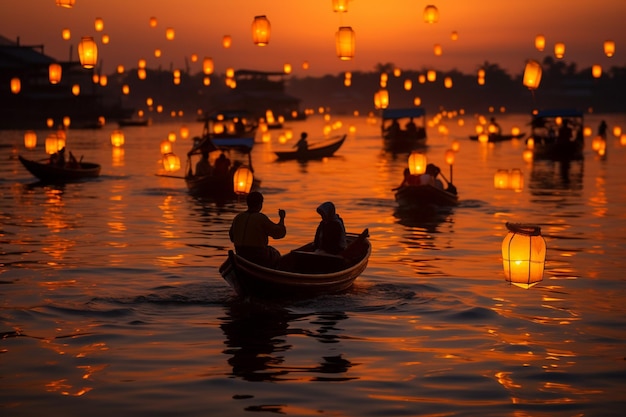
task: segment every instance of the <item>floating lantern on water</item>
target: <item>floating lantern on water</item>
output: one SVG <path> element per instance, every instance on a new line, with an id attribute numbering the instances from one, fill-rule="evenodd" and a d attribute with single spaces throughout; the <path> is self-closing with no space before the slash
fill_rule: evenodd
<path id="1" fill-rule="evenodd" d="M 611 40 L 606 40 L 603 45 L 604 47 L 604 52 L 607 57 L 611 57 L 614 55 L 615 51 L 615 42 Z"/>
<path id="2" fill-rule="evenodd" d="M 479 134 L 477 139 L 479 143 L 488 143 L 489 141 L 489 137 L 488 133 L 483 132 Z"/>
<path id="3" fill-rule="evenodd" d="M 25 132 L 24 137 L 24 144 L 25 148 L 30 150 L 35 148 L 37 143 L 37 137 L 36 133 L 32 130 L 29 130 Z"/>
<path id="4" fill-rule="evenodd" d="M 509 187 L 509 171 L 505 169 L 498 169 L 494 175 L 494 188 L 497 189 L 508 189 Z"/>
<path id="5" fill-rule="evenodd" d="M 541 81 L 542 69 L 541 65 L 537 61 L 533 60 L 529 60 L 526 64 L 523 76 L 523 85 L 532 90 L 537 89 Z"/>
<path id="6" fill-rule="evenodd" d="M 242 166 L 235 171 L 233 178 L 233 189 L 236 194 L 248 194 L 251 189 L 253 181 L 253 173 L 248 167 Z"/>
<path id="7" fill-rule="evenodd" d="M 80 42 L 78 46 L 78 52 L 80 61 L 82 66 L 87 69 L 95 68 L 97 62 L 98 52 L 97 45 L 92 37 L 82 37 Z"/>
<path id="8" fill-rule="evenodd" d="M 517 126 L 513 126 L 511 129 L 511 134 L 515 136 L 519 135 L 520 133 L 520 128 Z"/>
<path id="9" fill-rule="evenodd" d="M 56 0 L 56 5 L 62 7 L 67 8 L 71 8 L 74 6 L 75 2 L 75 0 Z"/>
<path id="10" fill-rule="evenodd" d="M 338 57 L 342 60 L 349 60 L 353 58 L 355 53 L 355 34 L 351 27 L 347 26 L 341 26 L 336 33 L 336 52 Z"/>
<path id="11" fill-rule="evenodd" d="M 561 59 L 564 57 L 565 51 L 565 44 L 562 42 L 557 42 L 554 46 L 554 54 L 557 59 Z"/>
<path id="12" fill-rule="evenodd" d="M 15 94 L 19 94 L 21 90 L 21 82 L 20 78 L 16 77 L 15 77 L 11 79 L 10 84 L 10 88 L 12 93 Z"/>
<path id="13" fill-rule="evenodd" d="M 602 74 L 602 69 L 601 65 L 597 64 L 596 64 L 592 66 L 592 74 L 593 78 L 600 78 Z"/>
<path id="14" fill-rule="evenodd" d="M 222 44 L 225 49 L 230 48 L 232 45 L 232 37 L 229 35 L 224 35 L 222 40 Z"/>
<path id="15" fill-rule="evenodd" d="M 112 146 L 116 147 L 120 147 L 124 145 L 125 140 L 125 136 L 123 132 L 120 130 L 114 130 L 111 134 L 110 138 Z"/>
<path id="16" fill-rule="evenodd" d="M 265 15 L 258 15 L 260 16 L 255 16 L 252 25 L 252 36 L 254 44 L 261 46 L 266 46 L 269 42 L 270 34 L 271 30 L 271 26 L 269 21 Z"/>
<path id="17" fill-rule="evenodd" d="M 163 166 L 166 172 L 174 172 L 180 169 L 180 158 L 173 153 L 167 153 L 169 154 L 164 154 L 162 157 Z"/>
<path id="18" fill-rule="evenodd" d="M 170 28 L 166 28 L 165 35 L 167 40 L 174 40 L 175 36 L 175 32 L 174 28 L 168 27 Z"/>
<path id="19" fill-rule="evenodd" d="M 511 170 L 509 173 L 509 188 L 515 191 L 521 191 L 523 188 L 524 183 L 524 179 L 522 171 L 516 168 Z"/>
<path id="20" fill-rule="evenodd" d="M 427 159 L 423 153 L 414 151 L 409 156 L 408 161 L 408 165 L 411 175 L 420 175 L 426 172 Z"/>
<path id="21" fill-rule="evenodd" d="M 387 90 L 385 89 L 381 89 L 375 93 L 374 98 L 374 103 L 376 108 L 381 109 L 385 109 L 388 107 L 389 103 L 389 94 Z"/>
<path id="22" fill-rule="evenodd" d="M 49 80 L 51 84 L 57 84 L 60 82 L 62 75 L 62 68 L 60 64 L 56 63 L 53 63 L 49 65 Z"/>
<path id="23" fill-rule="evenodd" d="M 533 158 L 533 151 L 529 149 L 525 149 L 522 154 L 522 158 L 525 162 L 529 163 L 532 162 Z"/>
<path id="24" fill-rule="evenodd" d="M 544 50 L 545 48 L 546 41 L 545 36 L 544 36 L 540 34 L 535 37 L 535 48 L 540 52 Z"/>
<path id="25" fill-rule="evenodd" d="M 437 7 L 433 5 L 427 5 L 424 10 L 423 15 L 424 21 L 427 23 L 437 23 L 439 15 Z"/>
<path id="26" fill-rule="evenodd" d="M 347 12 L 348 10 L 348 4 L 349 0 L 332 0 L 333 12 Z"/>
<path id="27" fill-rule="evenodd" d="M 162 155 L 171 154 L 173 149 L 172 142 L 166 139 L 162 141 L 160 145 L 160 151 Z"/>
<path id="28" fill-rule="evenodd" d="M 519 224 L 514 224 L 506 222 L 506 226 L 509 232 L 505 237 L 502 243 L 502 251 L 503 265 L 506 281 L 514 285 L 527 289 L 535 285 L 543 279 L 546 251 L 546 244 L 544 239 L 541 235 L 541 228 L 533 225 Z"/>

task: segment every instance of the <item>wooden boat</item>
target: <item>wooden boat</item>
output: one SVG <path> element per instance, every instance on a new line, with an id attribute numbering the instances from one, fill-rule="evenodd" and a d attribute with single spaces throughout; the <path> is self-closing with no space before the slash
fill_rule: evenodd
<path id="1" fill-rule="evenodd" d="M 250 150 L 254 144 L 258 124 L 251 119 L 251 115 L 245 111 L 239 111 L 234 110 L 228 111 L 215 112 L 202 119 L 203 125 L 202 139 L 209 138 L 217 148 L 234 148 L 246 151 Z"/>
<path id="2" fill-rule="evenodd" d="M 583 129 L 584 117 L 582 112 L 574 109 L 551 109 L 549 110 L 542 110 L 533 115 L 531 119 L 531 133 L 529 137 L 526 141 L 527 145 L 532 138 L 533 158 L 543 160 L 583 160 L 584 140 Z M 560 133 L 564 123 L 567 123 L 572 132 L 564 137 Z"/>
<path id="3" fill-rule="evenodd" d="M 59 166 L 54 164 L 50 164 L 48 159 L 41 161 L 30 160 L 18 155 L 20 161 L 29 172 L 43 182 L 52 182 L 52 183 L 77 181 L 81 179 L 98 177 L 100 175 L 101 167 L 99 164 L 79 161 L 76 167 L 71 167 L 67 164 L 64 166 Z"/>
<path id="4" fill-rule="evenodd" d="M 152 123 L 150 119 L 121 119 L 117 121 L 117 122 L 120 127 L 137 127 L 148 126 Z"/>
<path id="5" fill-rule="evenodd" d="M 228 282 L 238 295 L 268 298 L 305 298 L 319 295 L 339 293 L 348 290 L 353 284 L 355 280 L 366 268 L 371 251 L 368 230 L 366 229 L 360 234 L 347 234 L 348 246 L 340 255 L 321 254 L 314 251 L 313 243 L 309 243 L 282 256 L 277 268 L 268 268 L 253 263 L 243 258 L 230 250 L 227 259 L 221 266 L 219 270 L 223 278 Z"/>
<path id="6" fill-rule="evenodd" d="M 332 156 L 343 144 L 347 136 L 346 134 L 335 136 L 325 141 L 311 144 L 306 151 L 298 150 L 292 150 L 274 151 L 279 160 L 314 160 Z"/>
<path id="7" fill-rule="evenodd" d="M 439 207 L 450 207 L 458 205 L 458 197 L 455 187 L 449 185 L 447 190 L 428 184 L 422 185 L 413 185 L 403 186 L 398 189 L 395 194 L 395 199 L 402 210 L 429 211 L 435 210 Z"/>
<path id="8" fill-rule="evenodd" d="M 420 107 L 409 108 L 384 109 L 382 115 L 381 131 L 386 149 L 395 152 L 408 152 L 416 148 L 425 147 L 427 138 L 426 129 L 425 110 Z M 408 128 L 411 122 L 413 123 L 412 128 Z"/>
<path id="9" fill-rule="evenodd" d="M 488 135 L 488 142 L 498 142 L 510 140 L 515 139 L 520 139 L 524 137 L 526 133 L 512 134 L 503 134 L 491 133 L 489 134 Z M 470 140 L 478 141 L 479 139 L 479 135 L 471 135 L 469 136 Z"/>

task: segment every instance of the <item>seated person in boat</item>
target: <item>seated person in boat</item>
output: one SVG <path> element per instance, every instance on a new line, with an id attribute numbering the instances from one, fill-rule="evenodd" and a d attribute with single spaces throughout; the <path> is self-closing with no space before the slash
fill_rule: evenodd
<path id="1" fill-rule="evenodd" d="M 420 183 L 420 175 L 414 175 L 410 173 L 410 169 L 409 168 L 405 168 L 403 172 L 403 180 L 401 184 L 397 187 L 392 189 L 392 191 L 395 191 L 403 187 L 413 185 L 419 185 Z"/>
<path id="2" fill-rule="evenodd" d="M 51 154 L 50 157 L 50 164 L 55 165 L 60 167 L 64 167 L 65 165 L 65 147 L 63 147 L 55 153 Z"/>
<path id="3" fill-rule="evenodd" d="M 209 160 L 209 152 L 206 150 L 202 150 L 201 159 L 197 163 L 195 167 L 195 176 L 207 176 L 211 175 L 212 169 Z"/>
<path id="4" fill-rule="evenodd" d="M 568 119 L 564 119 L 560 128 L 559 129 L 557 138 L 557 142 L 561 144 L 565 144 L 570 142 L 572 135 L 573 131 L 571 127 Z"/>
<path id="5" fill-rule="evenodd" d="M 264 214 L 261 211 L 263 204 L 263 195 L 259 192 L 254 191 L 248 194 L 247 199 L 247 211 L 240 213 L 234 218 L 229 231 L 230 240 L 234 243 L 236 253 L 246 259 L 257 264 L 268 267 L 275 267 L 280 259 L 280 254 L 277 249 L 269 245 L 269 237 L 276 239 L 282 239 L 286 234 L 286 229 L 284 221 L 286 213 L 282 208 L 277 211 L 280 219 L 278 223 L 274 223 Z"/>
<path id="6" fill-rule="evenodd" d="M 439 167 L 431 163 L 429 163 L 426 168 L 425 173 L 420 176 L 420 184 L 424 185 L 429 184 L 443 190 L 444 189 L 443 182 L 439 180 L 438 176 L 441 172 Z"/>
<path id="7" fill-rule="evenodd" d="M 231 162 L 226 156 L 223 152 L 222 152 L 215 162 L 214 174 L 217 176 L 226 176 L 228 175 Z"/>
<path id="8" fill-rule="evenodd" d="M 488 132 L 491 136 L 492 135 L 500 136 L 502 132 L 500 125 L 497 123 L 494 117 L 491 117 L 489 126 L 488 127 Z"/>
<path id="9" fill-rule="evenodd" d="M 410 118 L 409 122 L 406 123 L 405 129 L 408 135 L 412 137 L 413 136 L 417 134 L 417 127 L 413 119 L 414 118 Z"/>
<path id="10" fill-rule="evenodd" d="M 346 248 L 346 233 L 344 224 L 342 219 L 336 212 L 335 205 L 331 202 L 324 202 L 316 210 L 320 215 L 322 219 L 317 228 L 314 240 L 314 245 L 317 251 L 323 252 L 335 255 L 338 254 Z"/>
<path id="11" fill-rule="evenodd" d="M 79 163 L 71 151 L 69 152 L 69 156 L 67 164 L 67 168 L 76 169 L 80 167 L 80 165 Z"/>
<path id="12" fill-rule="evenodd" d="M 308 135 L 306 132 L 302 132 L 301 135 L 300 139 L 298 141 L 294 146 L 297 150 L 299 152 L 303 153 L 307 152 L 308 148 L 308 144 L 307 139 Z"/>

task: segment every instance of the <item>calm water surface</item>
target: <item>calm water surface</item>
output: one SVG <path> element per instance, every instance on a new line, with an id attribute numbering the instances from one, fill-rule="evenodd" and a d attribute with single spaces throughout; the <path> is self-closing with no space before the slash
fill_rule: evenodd
<path id="1" fill-rule="evenodd" d="M 349 293 L 299 301 L 270 302 L 238 299 L 217 271 L 231 245 L 226 234 L 233 216 L 246 208 L 242 200 L 221 206 L 190 196 L 182 179 L 159 177 L 159 143 L 184 123 L 194 136 L 201 132 L 201 124 L 180 122 L 125 129 L 126 143 L 121 153 L 110 148 L 112 125 L 99 131 L 69 130 L 68 150 L 103 165 L 100 179 L 62 186 L 41 186 L 19 163 L 14 149 L 33 158 L 43 157 L 44 131 L 38 132 L 39 146 L 34 152 L 22 149 L 22 131 L 0 131 L 0 409 L 3 416 L 108 416 L 112 415 L 165 416 L 249 415 L 252 411 L 287 415 L 370 416 L 539 416 L 622 415 L 626 402 L 626 291 L 624 275 L 626 242 L 626 149 L 611 135 L 606 157 L 597 156 L 588 142 L 584 162 L 573 162 L 566 171 L 560 164 L 522 161 L 523 141 L 484 145 L 467 139 L 476 125 L 472 116 L 464 116 L 465 126 L 446 118 L 447 135 L 430 128 L 427 155 L 450 178 L 443 154 L 455 139 L 460 143 L 452 175 L 460 195 L 460 206 L 424 220 L 397 214 L 392 188 L 399 184 L 408 156 L 384 153 L 378 125 L 361 118 L 335 116 L 331 120 L 356 129 L 334 158 L 310 163 L 276 162 L 272 150 L 281 147 L 273 130 L 270 143 L 257 143 L 251 157 L 265 197 L 264 212 L 276 221 L 278 208 L 286 209 L 288 235 L 274 245 L 283 252 L 311 240 L 319 218 L 314 209 L 324 200 L 334 201 L 350 232 L 369 228 L 373 249 L 368 267 Z M 528 291 L 506 284 L 502 270 L 500 248 L 507 221 L 540 224 L 548 246 L 544 281 Z M 493 175 L 498 168 L 523 170 L 525 185 L 521 192 L 493 189 Z M 312 141 L 321 136 L 325 121 L 317 115 L 306 121 L 289 123 L 295 137 L 306 129 Z M 504 131 L 516 126 L 527 130 L 527 115 L 499 116 Z M 590 116 L 585 121 L 595 131 L 601 119 L 626 128 L 626 116 Z M 178 138 L 173 150 L 183 157 L 191 140 Z"/>

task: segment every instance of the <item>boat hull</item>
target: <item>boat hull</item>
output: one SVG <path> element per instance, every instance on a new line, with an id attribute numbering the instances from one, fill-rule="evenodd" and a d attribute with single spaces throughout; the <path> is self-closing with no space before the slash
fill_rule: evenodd
<path id="1" fill-rule="evenodd" d="M 100 176 L 101 167 L 98 163 L 80 162 L 77 168 L 60 167 L 46 162 L 35 161 L 24 158 L 20 155 L 19 159 L 23 166 L 34 176 L 43 182 L 69 182 L 82 180 L 88 178 L 94 178 Z"/>
<path id="2" fill-rule="evenodd" d="M 525 135 L 525 133 L 520 133 L 518 134 L 489 134 L 488 137 L 488 142 L 500 142 L 515 139 L 522 139 Z M 479 135 L 471 135 L 469 136 L 470 140 L 477 141 L 479 140 Z"/>
<path id="3" fill-rule="evenodd" d="M 433 210 L 439 207 L 452 207 L 458 205 L 458 196 L 455 194 L 431 185 L 427 184 L 425 185 L 412 185 L 401 187 L 395 194 L 395 198 L 400 208 L 405 209 L 421 211 Z"/>
<path id="4" fill-rule="evenodd" d="M 253 263 L 236 254 L 231 250 L 227 259 L 220 268 L 221 275 L 235 291 L 240 296 L 247 296 L 267 298 L 306 298 L 326 294 L 333 294 L 343 292 L 349 289 L 360 274 L 366 269 L 371 250 L 371 244 L 367 238 L 367 230 L 360 235 L 352 234 L 348 236 L 349 245 L 345 256 L 316 254 L 313 250 L 312 244 L 308 244 L 285 255 L 281 259 L 278 269 L 264 267 Z"/>
<path id="5" fill-rule="evenodd" d="M 328 144 L 317 146 L 314 145 L 310 147 L 305 151 L 294 150 L 284 151 L 274 151 L 279 160 L 309 160 L 322 159 L 326 157 L 331 157 L 343 144 L 347 136 L 348 135 L 343 135 L 334 141 Z"/>

